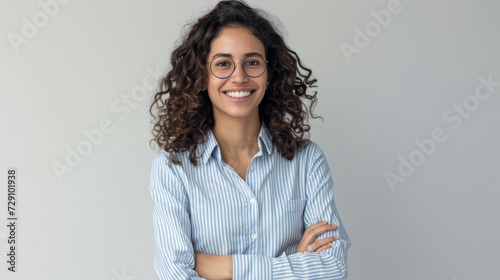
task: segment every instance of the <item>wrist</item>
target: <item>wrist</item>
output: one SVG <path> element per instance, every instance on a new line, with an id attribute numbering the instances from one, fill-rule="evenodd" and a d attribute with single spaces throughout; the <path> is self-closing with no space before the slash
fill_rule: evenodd
<path id="1" fill-rule="evenodd" d="M 233 256 L 231 255 L 223 255 L 224 259 L 223 264 L 224 262 L 225 279 L 232 280 L 233 278 Z"/>
<path id="2" fill-rule="evenodd" d="M 211 254 L 195 253 L 195 265 L 194 269 L 198 274 L 202 278 L 210 279 L 233 280 L 233 262 L 232 255 L 215 255 Z"/>

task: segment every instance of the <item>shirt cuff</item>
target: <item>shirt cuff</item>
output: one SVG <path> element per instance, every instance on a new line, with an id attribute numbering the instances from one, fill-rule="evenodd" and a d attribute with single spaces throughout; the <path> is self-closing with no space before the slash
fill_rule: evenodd
<path id="1" fill-rule="evenodd" d="M 267 256 L 257 255 L 235 254 L 233 256 L 233 280 L 241 280 L 254 279 L 271 280 L 272 278 L 272 258 Z"/>

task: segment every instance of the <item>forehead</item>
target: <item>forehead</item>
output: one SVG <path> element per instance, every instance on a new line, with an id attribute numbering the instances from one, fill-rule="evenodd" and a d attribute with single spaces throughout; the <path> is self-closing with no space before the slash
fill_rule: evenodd
<path id="1" fill-rule="evenodd" d="M 264 57 L 265 55 L 264 45 L 258 38 L 253 35 L 249 29 L 242 27 L 224 27 L 220 32 L 218 36 L 213 39 L 210 45 L 210 51 L 209 56 L 210 58 L 217 54 L 228 54 L 233 57 L 243 57 L 249 53 L 258 53 Z"/>

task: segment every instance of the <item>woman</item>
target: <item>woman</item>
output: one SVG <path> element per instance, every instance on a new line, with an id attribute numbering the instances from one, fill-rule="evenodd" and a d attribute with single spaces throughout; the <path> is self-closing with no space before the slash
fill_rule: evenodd
<path id="1" fill-rule="evenodd" d="M 162 81 L 162 91 L 158 92 L 150 109 L 155 119 L 154 140 L 163 149 L 153 162 L 150 187 L 155 206 L 153 214 L 156 246 L 155 267 L 161 279 L 345 279 L 347 275 L 347 251 L 350 245 L 350 240 L 343 227 L 335 207 L 333 183 L 325 157 L 317 145 L 305 138 L 310 128 L 306 123 L 312 107 L 316 101 L 316 93 L 306 92 L 317 81 L 311 78 L 311 71 L 303 66 L 295 52 L 288 48 L 281 37 L 262 13 L 239 1 L 222 1 L 193 25 L 171 57 L 172 68 Z M 303 101 L 311 101 L 309 109 Z"/>

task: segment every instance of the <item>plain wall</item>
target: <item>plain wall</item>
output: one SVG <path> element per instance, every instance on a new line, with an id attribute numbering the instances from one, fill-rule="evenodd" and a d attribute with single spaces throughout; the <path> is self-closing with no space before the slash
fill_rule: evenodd
<path id="1" fill-rule="evenodd" d="M 316 110 L 324 119 L 312 121 L 311 138 L 319 144 L 327 156 L 336 186 L 336 204 L 352 243 L 348 256 L 349 280 L 377 279 L 475 280 L 499 279 L 498 262 L 500 258 L 499 150 L 500 134 L 499 129 L 500 81 L 499 1 L 390 1 L 386 0 L 364 1 L 279 1 L 249 0 L 250 5 L 264 9 L 281 20 L 287 41 L 318 79 L 318 103 Z M 154 72 L 165 73 L 171 52 L 177 43 L 184 25 L 212 7 L 216 1 L 131 1 L 71 1 L 44 9 L 38 1 L 2 1 L 0 5 L 0 156 L 0 242 L 1 278 L 14 280 L 157 279 L 153 266 L 154 251 L 152 217 L 153 204 L 148 187 L 152 160 L 157 152 L 149 147 L 151 125 L 148 110 L 154 89 L 149 85 L 158 80 Z M 17 167 L 17 273 L 7 272 L 7 169 Z M 84 131 L 91 132 L 101 128 L 106 131 L 89 146 Z M 78 149 L 87 155 L 78 160 L 70 151 Z M 391 17 L 381 21 L 382 10 L 390 10 Z M 58 177 L 53 166 L 67 166 Z M 480 77 L 495 81 L 488 88 Z"/>

